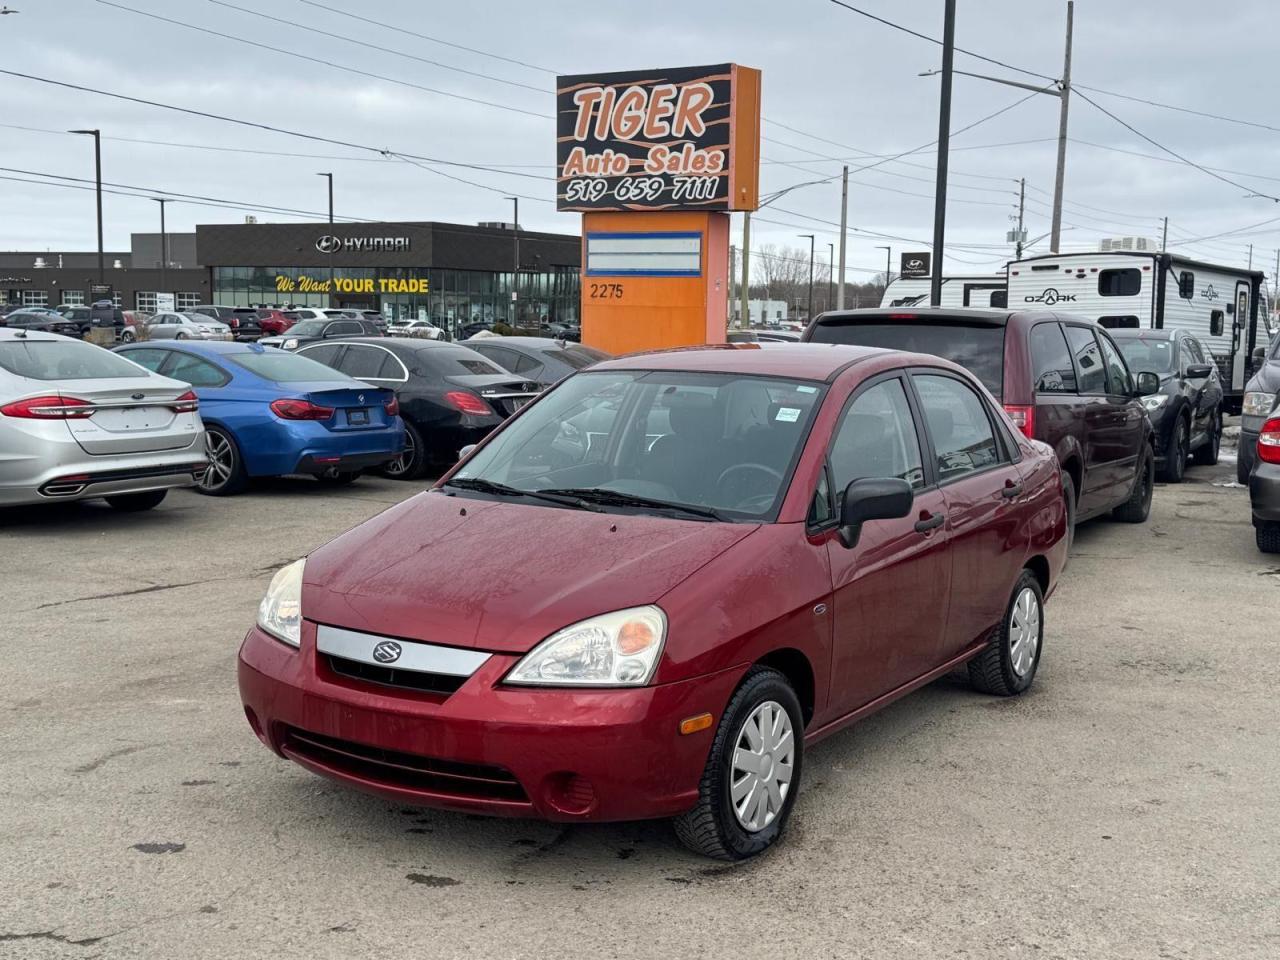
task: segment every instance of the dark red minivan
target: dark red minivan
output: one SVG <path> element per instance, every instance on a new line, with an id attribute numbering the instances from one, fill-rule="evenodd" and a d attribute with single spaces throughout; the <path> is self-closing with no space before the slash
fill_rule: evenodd
<path id="1" fill-rule="evenodd" d="M 1063 470 L 1063 482 L 1071 494 L 1073 524 L 1110 511 L 1117 520 L 1140 523 L 1149 516 L 1156 470 L 1152 426 L 1140 398 L 1159 390 L 1159 378 L 1146 372 L 1133 378 L 1118 347 L 1105 329 L 1088 319 L 1044 312 L 896 308 L 892 310 L 856 310 L 819 315 L 802 336 L 806 342 L 870 346 L 935 354 L 961 364 L 980 379 L 1023 433 L 1054 448 Z"/>
<path id="2" fill-rule="evenodd" d="M 935 356 L 797 343 L 784 349 L 695 348 L 609 359 L 561 381 L 502 425 L 437 485 L 351 530 L 276 573 L 239 654 L 239 686 L 249 724 L 269 749 L 317 773 L 401 803 L 566 821 L 672 817 L 683 842 L 706 855 L 734 859 L 761 852 L 780 834 L 796 798 L 806 747 L 961 665 L 980 690 L 1007 696 L 1029 689 L 1043 650 L 1043 608 L 1065 564 L 1068 513 L 1058 465 L 1051 449 L 1020 434 L 972 374 Z"/>

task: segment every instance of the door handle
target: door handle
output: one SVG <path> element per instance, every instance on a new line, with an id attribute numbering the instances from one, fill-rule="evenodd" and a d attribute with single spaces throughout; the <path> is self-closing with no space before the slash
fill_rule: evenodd
<path id="1" fill-rule="evenodd" d="M 1001 492 L 1003 497 L 1011 499 L 1018 496 L 1022 493 L 1024 488 L 1022 483 L 1016 483 L 1010 480 L 1008 480 Z"/>
<path id="2" fill-rule="evenodd" d="M 945 516 L 941 513 L 933 513 L 928 516 L 918 520 L 914 525 L 914 529 L 920 533 L 925 533 L 942 525 L 945 521 Z"/>

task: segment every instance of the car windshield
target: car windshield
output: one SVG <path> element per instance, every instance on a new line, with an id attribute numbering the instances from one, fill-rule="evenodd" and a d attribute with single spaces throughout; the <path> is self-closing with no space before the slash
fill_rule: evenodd
<path id="1" fill-rule="evenodd" d="M 314 360 L 296 354 L 270 349 L 260 353 L 252 352 L 231 355 L 226 358 L 264 379 L 280 383 L 344 380 L 348 378 L 333 369 Z"/>
<path id="2" fill-rule="evenodd" d="M 582 369 L 608 358 L 609 354 L 587 347 L 576 346 L 563 349 L 548 349 L 541 352 L 546 356 L 559 361 L 575 369 Z"/>
<path id="3" fill-rule="evenodd" d="M 132 362 L 90 343 L 74 340 L 11 340 L 0 343 L 0 367 L 20 377 L 42 380 L 117 379 L 144 377 L 148 375 Z"/>
<path id="4" fill-rule="evenodd" d="M 593 509 L 634 509 L 682 518 L 763 521 L 775 517 L 824 389 L 817 383 L 719 373 L 656 371 L 602 371 L 577 374 L 562 382 L 490 441 L 449 482 L 513 497 L 541 492 L 573 498 Z"/>
<path id="5" fill-rule="evenodd" d="M 812 332 L 812 342 L 845 344 L 883 348 L 935 355 L 956 362 L 978 377 L 996 399 L 1002 397 L 1004 344 L 1005 329 L 1003 325 L 968 322 L 957 319 L 930 319 L 908 315 L 904 318 L 845 322 L 838 320 L 817 323 Z"/>
<path id="6" fill-rule="evenodd" d="M 447 376 L 510 374 L 468 347 L 436 346 L 423 351 L 421 355 L 423 362 Z"/>
<path id="7" fill-rule="evenodd" d="M 1171 372 L 1176 368 L 1178 355 L 1175 342 L 1167 339 L 1132 337 L 1116 337 L 1116 341 L 1127 364 L 1133 372 L 1153 372 L 1162 374 Z"/>
<path id="8" fill-rule="evenodd" d="M 318 336 L 322 334 L 329 320 L 306 320 L 297 323 L 289 329 L 290 336 Z"/>

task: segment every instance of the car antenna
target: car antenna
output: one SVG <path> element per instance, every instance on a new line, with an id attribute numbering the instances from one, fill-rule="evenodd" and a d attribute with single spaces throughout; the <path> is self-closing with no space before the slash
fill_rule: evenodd
<path id="1" fill-rule="evenodd" d="M 27 330 L 19 328 L 15 332 L 15 337 L 21 339 L 26 339 L 27 335 Z"/>

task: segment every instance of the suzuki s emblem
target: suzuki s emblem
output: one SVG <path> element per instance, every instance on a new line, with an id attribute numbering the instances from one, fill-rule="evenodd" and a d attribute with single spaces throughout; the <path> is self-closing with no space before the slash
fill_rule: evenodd
<path id="1" fill-rule="evenodd" d="M 336 252 L 341 248 L 342 242 L 339 237 L 332 235 L 321 235 L 316 242 L 316 247 L 319 252 L 326 254 L 331 254 Z"/>
<path id="2" fill-rule="evenodd" d="M 374 660 L 380 663 L 392 663 L 398 660 L 402 652 L 402 648 L 400 644 L 393 641 L 381 641 L 373 647 L 372 655 Z"/>

